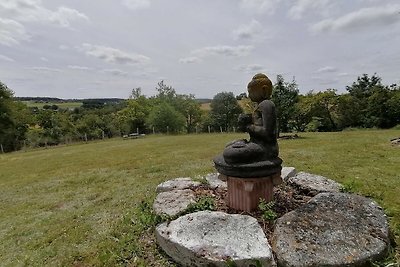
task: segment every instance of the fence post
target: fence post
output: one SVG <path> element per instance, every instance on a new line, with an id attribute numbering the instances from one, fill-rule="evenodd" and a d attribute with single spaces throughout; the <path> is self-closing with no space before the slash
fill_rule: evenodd
<path id="1" fill-rule="evenodd" d="M 153 134 L 155 134 L 155 127 L 153 125 L 152 131 L 153 129 Z"/>
<path id="2" fill-rule="evenodd" d="M 88 142 L 87 135 L 85 132 L 84 139 L 85 137 L 85 142 L 87 143 Z"/>
<path id="3" fill-rule="evenodd" d="M 167 134 L 169 134 L 169 126 L 167 126 Z"/>
<path id="4" fill-rule="evenodd" d="M 137 128 L 137 132 L 135 133 L 139 134 L 139 128 Z"/>
<path id="5" fill-rule="evenodd" d="M 220 132 L 223 133 L 222 126 L 220 126 Z"/>
<path id="6" fill-rule="evenodd" d="M 208 132 L 211 133 L 211 130 L 209 125 L 208 128 Z"/>
<path id="7" fill-rule="evenodd" d="M 1 153 L 4 154 L 4 151 L 3 146 L 4 145 L 0 144 Z"/>
<path id="8" fill-rule="evenodd" d="M 102 138 L 104 141 L 105 138 L 105 134 L 103 129 L 102 131 Z"/>

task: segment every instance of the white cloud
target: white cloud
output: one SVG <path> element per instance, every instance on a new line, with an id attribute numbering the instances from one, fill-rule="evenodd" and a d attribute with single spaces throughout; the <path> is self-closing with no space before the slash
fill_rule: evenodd
<path id="1" fill-rule="evenodd" d="M 251 74 L 253 74 L 260 71 L 264 70 L 264 67 L 262 65 L 256 64 L 252 64 L 248 65 L 243 65 L 237 68 L 236 69 L 243 72 Z"/>
<path id="2" fill-rule="evenodd" d="M 89 20 L 89 18 L 84 14 L 74 9 L 68 8 L 69 7 L 60 6 L 56 12 L 51 12 L 49 17 L 49 21 L 56 23 L 63 27 L 70 27 L 71 21 L 80 20 L 90 21 Z"/>
<path id="3" fill-rule="evenodd" d="M 256 20 L 254 19 L 248 24 L 239 26 L 236 30 L 233 31 L 234 38 L 237 40 L 242 39 L 246 39 L 250 40 L 259 38 L 262 35 L 263 29 L 262 25 Z"/>
<path id="4" fill-rule="evenodd" d="M 50 61 L 45 57 L 40 57 L 40 60 L 46 62 Z"/>
<path id="5" fill-rule="evenodd" d="M 324 12 L 325 10 L 329 9 L 329 5 L 331 1 L 332 0 L 297 0 L 291 7 L 288 12 L 288 16 L 293 19 L 301 19 L 306 12 L 313 9 Z"/>
<path id="6" fill-rule="evenodd" d="M 11 62 L 15 62 L 15 60 L 11 58 L 0 54 L 0 60 L 5 61 Z"/>
<path id="7" fill-rule="evenodd" d="M 70 27 L 71 21 L 82 20 L 89 21 L 89 18 L 84 14 L 74 9 L 62 6 L 55 11 L 48 9 L 44 7 L 41 0 L 1 0 L 0 5 L 0 15 L 4 17 L 8 17 L 20 22 L 47 22 L 54 23 L 60 26 L 65 27 Z"/>
<path id="8" fill-rule="evenodd" d="M 316 33 L 323 32 L 327 32 L 344 30 L 353 30 L 371 27 L 372 26 L 385 26 L 393 24 L 400 21 L 400 5 L 388 5 L 384 6 L 379 6 L 373 7 L 363 8 L 357 11 L 352 12 L 340 17 L 335 19 L 331 19 L 323 20 L 313 25 L 310 29 L 311 31 Z"/>
<path id="9" fill-rule="evenodd" d="M 71 69 L 76 70 L 80 70 L 85 71 L 93 69 L 85 66 L 69 65 L 68 64 L 68 68 Z"/>
<path id="10" fill-rule="evenodd" d="M 48 73 L 61 72 L 61 70 L 56 68 L 42 67 L 30 67 L 32 68 L 28 68 L 28 69 L 38 72 Z"/>
<path id="11" fill-rule="evenodd" d="M 29 39 L 29 35 L 27 34 L 24 26 L 18 22 L 14 20 L 8 19 L 4 19 L 0 18 L 0 44 L 2 44 L 8 46 L 15 45 L 20 43 L 20 41 Z"/>
<path id="12" fill-rule="evenodd" d="M 87 55 L 92 56 L 105 61 L 109 63 L 126 64 L 143 64 L 151 60 L 146 56 L 138 54 L 125 52 L 115 48 L 108 47 L 95 45 L 84 43 L 80 49 L 84 51 Z"/>
<path id="13" fill-rule="evenodd" d="M 266 13 L 273 14 L 281 0 L 241 0 L 240 3 L 240 7 L 249 11 L 256 13 Z"/>
<path id="14" fill-rule="evenodd" d="M 199 57 L 203 57 L 215 55 L 219 55 L 231 57 L 236 57 L 245 56 L 249 54 L 252 51 L 253 47 L 251 46 L 235 46 L 220 45 L 216 46 L 212 46 L 206 47 L 192 51 L 192 54 L 198 55 Z"/>
<path id="15" fill-rule="evenodd" d="M 65 45 L 60 45 L 59 48 L 61 50 L 68 50 L 69 48 L 69 46 Z"/>
<path id="16" fill-rule="evenodd" d="M 151 4 L 150 1 L 151 0 L 123 0 L 122 3 L 127 7 L 133 10 L 149 8 Z"/>
<path id="17" fill-rule="evenodd" d="M 345 72 L 341 73 L 338 73 L 339 78 L 340 77 L 343 77 L 350 76 L 350 74 Z"/>
<path id="18" fill-rule="evenodd" d="M 336 72 L 339 70 L 335 67 L 329 66 L 324 66 L 326 67 L 322 67 L 317 70 L 316 73 L 327 73 Z"/>
<path id="19" fill-rule="evenodd" d="M 102 72 L 111 74 L 115 76 L 128 76 L 128 73 L 118 69 L 106 69 L 102 70 Z"/>
<path id="20" fill-rule="evenodd" d="M 201 62 L 201 59 L 197 57 L 185 57 L 187 58 L 182 58 L 178 61 L 181 63 L 189 64 L 193 63 L 197 63 Z"/>

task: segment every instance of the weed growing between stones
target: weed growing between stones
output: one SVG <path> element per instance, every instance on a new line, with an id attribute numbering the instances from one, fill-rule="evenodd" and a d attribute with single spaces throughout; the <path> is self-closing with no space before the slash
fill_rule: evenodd
<path id="1" fill-rule="evenodd" d="M 273 221 L 277 218 L 277 214 L 273 209 L 275 203 L 273 202 L 275 201 L 271 201 L 267 203 L 265 199 L 260 199 L 259 203 L 258 208 L 261 212 L 262 213 L 261 217 L 264 221 L 268 221 L 269 222 Z"/>
<path id="2" fill-rule="evenodd" d="M 198 202 L 190 204 L 186 210 L 185 209 L 185 214 L 199 211 L 203 211 L 208 210 L 213 211 L 216 209 L 215 200 L 210 196 L 202 196 L 196 201 Z"/>

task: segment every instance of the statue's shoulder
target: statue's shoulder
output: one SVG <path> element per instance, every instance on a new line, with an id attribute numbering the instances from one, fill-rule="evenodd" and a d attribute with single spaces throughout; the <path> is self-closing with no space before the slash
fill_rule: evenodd
<path id="1" fill-rule="evenodd" d="M 268 109 L 275 108 L 275 104 L 270 100 L 266 99 L 259 103 L 258 107 L 261 109 Z"/>

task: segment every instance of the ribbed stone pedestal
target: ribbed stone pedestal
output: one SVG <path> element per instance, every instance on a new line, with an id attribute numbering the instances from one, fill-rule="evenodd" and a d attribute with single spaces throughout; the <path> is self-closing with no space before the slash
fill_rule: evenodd
<path id="1" fill-rule="evenodd" d="M 228 196 L 228 206 L 237 210 L 240 210 L 248 212 L 257 209 L 260 199 L 265 199 L 266 202 L 269 202 L 273 200 L 273 189 L 274 185 L 279 185 L 282 181 L 281 174 L 280 172 L 273 175 L 265 177 L 257 178 L 244 178 L 228 176 L 227 175 Z"/>

